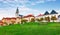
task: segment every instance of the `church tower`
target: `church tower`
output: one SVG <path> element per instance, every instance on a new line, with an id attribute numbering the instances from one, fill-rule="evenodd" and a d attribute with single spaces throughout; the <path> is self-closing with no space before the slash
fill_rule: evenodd
<path id="1" fill-rule="evenodd" d="M 18 7 L 17 7 L 15 15 L 17 16 L 15 17 L 19 17 L 19 11 Z"/>

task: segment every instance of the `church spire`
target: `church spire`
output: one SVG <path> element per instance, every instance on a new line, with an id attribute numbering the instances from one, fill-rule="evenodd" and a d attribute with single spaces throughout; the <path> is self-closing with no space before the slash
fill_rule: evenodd
<path id="1" fill-rule="evenodd" d="M 17 13 L 19 13 L 19 10 L 17 6 L 16 14 Z"/>
<path id="2" fill-rule="evenodd" d="M 17 6 L 16 13 L 16 17 L 19 17 L 19 10 Z"/>

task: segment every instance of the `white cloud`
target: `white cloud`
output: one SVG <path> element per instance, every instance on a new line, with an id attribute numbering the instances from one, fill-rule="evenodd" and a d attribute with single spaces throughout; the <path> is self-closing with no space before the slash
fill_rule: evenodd
<path id="1" fill-rule="evenodd" d="M 9 17 L 9 16 L 11 17 L 15 15 L 16 7 L 19 7 L 19 10 L 21 15 L 22 14 L 22 15 L 26 15 L 32 13 L 32 14 L 37 15 L 37 14 L 40 14 L 40 11 L 39 10 L 33 9 L 26 7 L 26 3 L 29 3 L 30 5 L 35 5 L 40 3 L 45 3 L 47 1 L 48 3 L 49 1 L 56 1 L 56 0 L 36 0 L 34 1 L 32 0 L 32 1 L 29 1 L 29 0 L 0 0 L 0 2 L 2 2 L 4 3 L 2 6 L 4 5 L 4 6 L 7 6 L 8 5 L 9 7 L 15 7 L 15 8 L 0 9 L 0 18 L 2 18 L 2 17 L 7 17 L 8 16 Z M 19 4 L 22 4 L 22 5 Z M 60 12 L 60 9 L 59 12 Z M 5 5 L 4 4 L 5 4 Z M 23 6 L 22 6 L 23 5 Z"/>
<path id="2" fill-rule="evenodd" d="M 2 17 L 11 17 L 15 16 L 16 8 L 9 8 L 5 9 L 0 9 L 0 19 L 2 19 Z M 40 11 L 35 9 L 28 8 L 24 6 L 20 6 L 22 7 L 19 7 L 19 10 L 20 14 L 25 15 L 32 14 L 36 15 L 39 14 Z"/>
<path id="3" fill-rule="evenodd" d="M 15 15 L 15 9 L 0 9 L 0 19 L 2 19 L 4 17 L 14 17 Z"/>
<path id="4" fill-rule="evenodd" d="M 41 10 L 38 10 L 25 7 L 26 6 L 23 6 L 19 7 L 19 10 L 20 14 L 25 15 L 32 14 L 36 16 L 37 16 L 37 15 L 42 13 Z M 16 8 L 9 8 L 5 9 L 0 9 L 0 19 L 2 19 L 2 17 L 11 17 L 15 16 Z M 60 9 L 55 11 L 59 12 L 57 13 L 60 13 Z"/>
<path id="5" fill-rule="evenodd" d="M 40 13 L 40 11 L 38 10 L 25 7 L 21 7 L 19 8 L 20 14 L 25 15 L 32 14 L 36 15 Z"/>
<path id="6" fill-rule="evenodd" d="M 35 5 L 41 3 L 43 3 L 51 1 L 57 1 L 55 0 L 33 0 L 35 1 L 31 0 L 32 1 L 28 0 L 0 0 L 1 1 L 4 3 L 7 3 L 9 5 L 10 3 L 10 6 L 21 5 L 19 4 L 26 5 L 28 3 L 31 5 Z"/>

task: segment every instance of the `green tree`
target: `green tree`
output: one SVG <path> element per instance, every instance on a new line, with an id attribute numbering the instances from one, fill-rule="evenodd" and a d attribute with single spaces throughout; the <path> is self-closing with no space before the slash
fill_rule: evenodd
<path id="1" fill-rule="evenodd" d="M 52 19 L 54 23 L 54 20 L 57 20 L 56 16 L 52 16 L 51 19 L 51 21 Z"/>
<path id="2" fill-rule="evenodd" d="M 25 23 L 29 20 L 24 19 L 23 20 L 22 18 L 21 23 Z"/>
<path id="3" fill-rule="evenodd" d="M 37 18 L 36 20 L 40 23 L 38 24 L 44 24 L 41 22 L 45 19 L 41 18 Z"/>
<path id="4" fill-rule="evenodd" d="M 31 18 L 31 21 L 29 22 L 35 22 L 35 18 Z"/>
<path id="5" fill-rule="evenodd" d="M 11 21 L 12 24 L 16 23 L 14 22 L 16 21 Z"/>
<path id="6" fill-rule="evenodd" d="M 45 20 L 49 22 L 50 22 L 50 17 L 48 16 L 49 17 L 45 17 Z"/>
<path id="7" fill-rule="evenodd" d="M 40 18 L 35 19 L 39 22 L 43 21 L 45 19 L 42 18 L 38 19 Z"/>

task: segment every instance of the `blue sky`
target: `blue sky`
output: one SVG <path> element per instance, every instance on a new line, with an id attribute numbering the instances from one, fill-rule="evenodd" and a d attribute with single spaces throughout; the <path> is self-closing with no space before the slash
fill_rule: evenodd
<path id="1" fill-rule="evenodd" d="M 15 15 L 15 13 L 18 6 L 20 13 L 20 14 L 24 15 L 33 14 L 33 15 L 44 14 L 46 10 L 47 11 L 51 12 L 51 10 L 56 10 L 59 14 L 60 12 L 60 0 L 0 0 L 0 19 L 3 17 L 14 17 Z"/>

